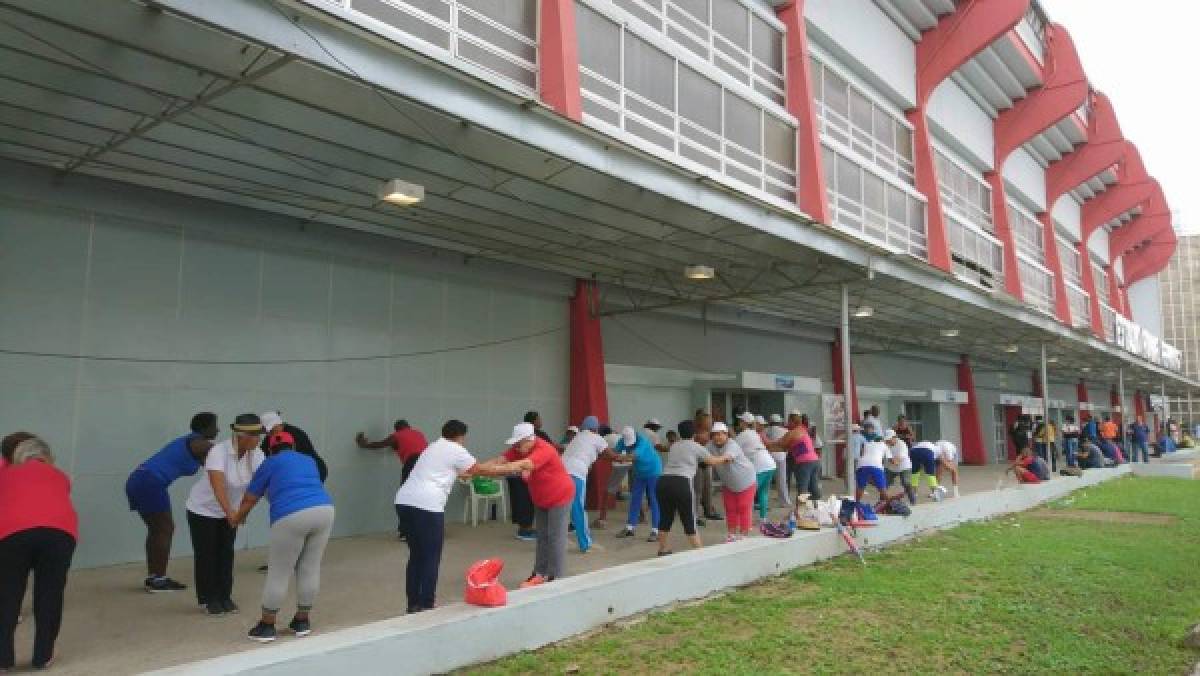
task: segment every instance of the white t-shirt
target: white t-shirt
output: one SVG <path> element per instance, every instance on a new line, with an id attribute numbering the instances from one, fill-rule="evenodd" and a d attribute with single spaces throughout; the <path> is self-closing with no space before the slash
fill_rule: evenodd
<path id="1" fill-rule="evenodd" d="M 893 446 L 889 446 L 893 462 L 888 462 L 887 469 L 895 472 L 899 472 L 912 469 L 912 463 L 907 443 L 897 438 Z"/>
<path id="2" fill-rule="evenodd" d="M 858 467 L 871 467 L 883 469 L 883 459 L 890 459 L 892 456 L 891 449 L 881 441 L 868 441 L 863 446 L 858 461 Z"/>
<path id="3" fill-rule="evenodd" d="M 563 465 L 569 474 L 575 477 L 586 480 L 590 468 L 600 454 L 608 449 L 608 445 L 604 438 L 589 430 L 581 430 L 567 445 L 562 456 Z"/>
<path id="4" fill-rule="evenodd" d="M 953 443 L 945 440 L 940 440 L 935 446 L 935 458 L 942 459 L 948 463 L 953 463 L 957 462 L 958 453 L 957 449 Z"/>
<path id="5" fill-rule="evenodd" d="M 203 472 L 191 488 L 185 504 L 188 510 L 200 516 L 222 519 L 227 516 L 217 500 L 208 475 L 208 471 L 220 471 L 224 473 L 226 492 L 231 509 L 235 510 L 239 507 L 251 478 L 265 458 L 264 453 L 258 448 L 249 451 L 239 459 L 232 440 L 228 439 L 213 446 L 207 455 Z"/>
<path id="6" fill-rule="evenodd" d="M 409 506 L 431 512 L 444 512 L 446 503 L 458 476 L 476 464 L 476 460 L 462 445 L 444 438 L 439 438 L 428 446 L 420 455 L 409 477 L 396 493 L 395 504 Z"/>
<path id="7" fill-rule="evenodd" d="M 784 437 L 788 432 L 787 428 L 780 425 L 772 424 L 766 428 L 766 435 L 768 439 L 773 442 L 778 441 Z"/>
<path id="8" fill-rule="evenodd" d="M 756 473 L 776 469 L 776 463 L 770 455 L 757 431 L 750 429 L 746 429 L 736 435 L 735 440 L 753 464 Z"/>

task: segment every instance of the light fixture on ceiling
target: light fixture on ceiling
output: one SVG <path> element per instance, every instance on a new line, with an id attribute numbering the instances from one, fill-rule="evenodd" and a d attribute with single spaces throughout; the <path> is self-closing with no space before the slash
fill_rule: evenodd
<path id="1" fill-rule="evenodd" d="M 853 314 L 855 318 L 868 318 L 873 316 L 874 312 L 874 307 L 867 305 L 857 306 Z"/>
<path id="2" fill-rule="evenodd" d="M 1003 350 L 1008 353 L 1015 353 L 1019 351 L 1019 346 L 1016 344 L 1009 344 L 1004 346 Z"/>
<path id="3" fill-rule="evenodd" d="M 956 328 L 945 328 L 940 330 L 940 335 L 944 337 L 951 338 L 960 336 L 960 330 Z"/>
<path id="4" fill-rule="evenodd" d="M 1046 358 L 1046 362 L 1049 363 L 1056 363 L 1058 362 L 1058 358 L 1054 356 L 1051 356 Z"/>
<path id="5" fill-rule="evenodd" d="M 411 206 L 424 200 L 424 186 L 397 179 L 391 179 L 381 184 L 377 194 L 380 200 L 400 206 Z"/>
<path id="6" fill-rule="evenodd" d="M 1091 367 L 1086 366 L 1082 366 L 1080 370 L 1083 372 L 1089 372 L 1091 371 Z"/>
<path id="7" fill-rule="evenodd" d="M 704 265 L 687 265 L 684 270 L 685 278 L 693 280 L 709 280 L 715 278 L 715 271 L 713 267 Z"/>

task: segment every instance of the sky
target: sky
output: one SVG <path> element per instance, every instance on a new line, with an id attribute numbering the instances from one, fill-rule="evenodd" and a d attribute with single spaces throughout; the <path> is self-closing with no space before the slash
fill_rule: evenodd
<path id="1" fill-rule="evenodd" d="M 1200 87 L 1197 76 L 1200 66 L 1200 0 L 1041 0 L 1050 20 L 1064 26 L 1072 37 L 1092 86 L 1110 97 L 1125 138 L 1137 145 L 1149 173 L 1160 182 L 1175 217 L 1174 226 L 1182 232 L 1200 233 L 1200 170 Z"/>

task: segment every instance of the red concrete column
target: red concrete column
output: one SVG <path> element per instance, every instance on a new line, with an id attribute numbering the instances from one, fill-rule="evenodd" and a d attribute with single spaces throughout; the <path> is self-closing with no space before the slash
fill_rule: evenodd
<path id="1" fill-rule="evenodd" d="M 825 224 L 831 223 L 827 192 L 827 183 L 823 171 L 819 130 L 814 103 L 804 10 L 804 0 L 795 0 L 776 9 L 777 18 L 785 25 L 785 37 L 786 109 L 797 119 L 796 156 L 798 182 L 796 197 L 798 207 L 816 221 Z"/>
<path id="2" fill-rule="evenodd" d="M 1005 290 L 1017 300 L 1024 300 L 1021 282 L 1019 275 L 1019 267 L 1015 241 L 1008 218 L 1005 188 L 1003 178 L 999 170 L 986 173 L 985 177 L 991 188 L 994 234 L 1003 244 L 1004 276 Z"/>
<path id="3" fill-rule="evenodd" d="M 844 395 L 842 360 L 843 343 L 840 330 L 838 330 L 831 348 L 832 373 L 835 394 Z M 849 405 L 850 424 L 861 419 L 855 374 L 852 360 L 850 377 L 852 394 L 848 397 Z M 839 477 L 845 477 L 845 462 L 846 444 L 836 444 L 836 454 Z"/>
<path id="4" fill-rule="evenodd" d="M 1124 305 L 1116 274 L 1115 265 L 1110 265 L 1108 272 L 1108 290 L 1110 301 L 1114 310 L 1123 315 L 1124 315 Z"/>
<path id="5" fill-rule="evenodd" d="M 906 114 L 913 127 L 914 157 L 916 187 L 927 199 L 927 232 L 930 264 L 947 272 L 951 270 L 949 243 L 938 186 L 932 145 L 926 115 L 929 100 L 937 86 L 961 66 L 1017 25 L 1029 7 L 1030 0 L 976 0 L 957 4 L 955 11 L 941 17 L 936 26 L 924 32 L 917 46 L 916 63 L 916 107 Z"/>
<path id="6" fill-rule="evenodd" d="M 578 424 L 587 415 L 594 415 L 602 421 L 608 422 L 607 395 L 600 319 L 598 315 L 599 296 L 595 281 L 577 279 L 575 293 L 569 300 L 570 349 L 569 424 Z M 588 476 L 586 503 L 589 509 L 598 509 L 602 498 L 606 496 L 605 489 L 612 464 L 605 459 L 594 464 Z"/>
<path id="7" fill-rule="evenodd" d="M 578 41 L 573 0 L 540 0 L 538 53 L 539 71 L 539 93 L 543 102 L 560 114 L 577 122 L 582 121 L 582 102 L 580 88 Z"/>
<path id="8" fill-rule="evenodd" d="M 1177 237 L 1172 227 L 1158 233 L 1146 244 L 1124 256 L 1124 270 L 1125 274 L 1124 287 L 1127 289 L 1135 283 L 1158 272 L 1166 267 L 1177 246 Z"/>
<path id="9" fill-rule="evenodd" d="M 1115 386 L 1110 391 L 1110 404 L 1114 407 L 1114 411 L 1112 415 L 1112 420 L 1115 422 L 1119 429 L 1123 430 L 1124 428 L 1123 413 L 1115 411 L 1115 407 L 1123 407 L 1123 404 L 1120 399 L 1119 394 Z"/>
<path id="10" fill-rule="evenodd" d="M 1128 292 L 1127 288 L 1123 288 L 1120 290 L 1122 306 L 1122 313 L 1127 319 L 1132 320 L 1131 308 L 1129 302 Z"/>
<path id="11" fill-rule="evenodd" d="M 1077 385 L 1077 399 L 1080 404 L 1089 402 L 1088 393 L 1085 380 L 1080 379 Z M 1092 417 L 1090 411 L 1086 411 L 1081 407 L 1079 411 L 1079 422 L 1081 425 Z"/>
<path id="12" fill-rule="evenodd" d="M 962 354 L 957 369 L 957 388 L 967 394 L 968 402 L 959 406 L 959 417 L 961 440 L 960 452 L 963 464 L 982 465 L 987 463 L 988 455 L 983 436 L 978 403 L 972 369 L 967 354 Z"/>

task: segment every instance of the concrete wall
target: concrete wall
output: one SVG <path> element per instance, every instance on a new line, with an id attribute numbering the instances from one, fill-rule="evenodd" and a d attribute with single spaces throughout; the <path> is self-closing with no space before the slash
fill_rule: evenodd
<path id="1" fill-rule="evenodd" d="M 915 46 L 911 39 L 871 0 L 809 0 L 803 5 L 810 40 L 830 52 L 846 66 L 852 69 L 903 108 L 915 107 Z"/>
<path id="2" fill-rule="evenodd" d="M 1161 289 L 1158 276 L 1154 275 L 1139 281 L 1130 286 L 1128 292 L 1131 311 L 1134 321 L 1155 335 L 1160 337 L 1164 336 L 1161 297 Z"/>
<path id="3" fill-rule="evenodd" d="M 399 479 L 399 464 L 390 452 L 357 450 L 352 436 L 361 429 L 378 438 L 390 430 L 390 420 L 405 416 L 434 438 L 445 418 L 458 417 L 471 427 L 468 445 L 483 456 L 493 455 L 525 409 L 540 409 L 551 430 L 565 425 L 568 363 L 566 321 L 569 280 L 435 254 L 389 238 L 311 226 L 265 214 L 79 176 L 52 185 L 49 174 L 22 165 L 0 164 L 0 312 L 0 347 L 9 350 L 128 357 L 130 362 L 0 354 L 0 431 L 27 429 L 48 439 L 74 482 L 74 501 L 83 521 L 76 565 L 89 566 L 141 559 L 144 531 L 136 516 L 128 512 L 122 487 L 128 472 L 170 438 L 185 432 L 190 415 L 203 409 L 218 412 L 223 430 L 235 413 L 280 408 L 288 419 L 308 431 L 330 466 L 329 488 L 338 506 L 337 535 L 381 531 L 394 524 L 391 501 Z M 522 336 L 535 336 L 487 348 L 374 360 L 323 363 L 332 358 L 421 352 Z M 252 546 L 266 543 L 266 513 L 254 515 L 240 537 Z M 171 488 L 178 523 L 183 524 L 183 500 L 194 479 L 184 478 Z M 283 359 L 319 360 L 287 365 L 190 363 L 176 360 L 258 361 Z M 186 528 L 177 528 L 174 554 L 191 551 Z"/>
<path id="4" fill-rule="evenodd" d="M 1024 148 L 1018 148 L 1006 161 L 1003 168 L 1003 175 L 1007 184 L 1006 189 L 1009 197 L 1014 199 L 1035 214 L 1046 210 L 1046 194 L 1045 171 Z"/>
<path id="5" fill-rule="evenodd" d="M 1110 261 L 1109 242 L 1109 233 L 1105 228 L 1101 227 L 1096 229 L 1088 241 L 1088 248 L 1093 257 L 1106 263 Z"/>
<path id="6" fill-rule="evenodd" d="M 1081 205 L 1072 197 L 1068 195 L 1062 197 L 1055 203 L 1052 213 L 1054 221 L 1065 231 L 1071 234 L 1073 241 L 1078 241 L 1081 237 Z"/>
<path id="7" fill-rule="evenodd" d="M 929 102 L 927 114 L 937 139 L 951 148 L 974 166 L 986 170 L 992 169 L 994 162 L 994 144 L 993 121 L 953 80 L 947 79 L 936 88 Z"/>

